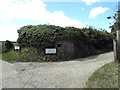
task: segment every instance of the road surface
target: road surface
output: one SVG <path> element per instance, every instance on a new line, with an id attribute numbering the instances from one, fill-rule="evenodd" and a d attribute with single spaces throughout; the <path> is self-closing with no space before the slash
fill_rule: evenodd
<path id="1" fill-rule="evenodd" d="M 36 62 L 22 63 L 17 63 L 11 64 L 4 61 L 0 60 L 0 65 L 2 65 L 2 78 L 0 78 L 1 81 L 2 79 L 2 87 L 5 88 L 84 88 L 88 79 L 93 72 L 105 64 L 110 62 L 113 61 L 113 52 L 108 52 L 110 53 L 106 53 L 90 57 L 81 59 L 72 60 L 72 61 L 56 62 L 34 63 Z"/>

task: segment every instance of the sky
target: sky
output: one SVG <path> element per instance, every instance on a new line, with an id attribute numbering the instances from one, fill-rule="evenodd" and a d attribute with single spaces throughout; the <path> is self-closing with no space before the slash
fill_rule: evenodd
<path id="1" fill-rule="evenodd" d="M 112 16 L 114 15 L 116 10 L 117 10 L 116 6 L 118 5 L 118 1 L 120 0 L 84 0 L 1 0 L 0 3 L 0 41 L 10 40 L 11 41 L 16 41 L 18 37 L 18 35 L 17 30 L 26 25 L 37 25 L 44 24 L 55 25 L 63 27 L 71 26 L 75 27 L 80 28 L 91 26 L 98 29 L 101 28 L 106 30 L 110 32 L 110 30 L 109 26 L 113 24 L 114 22 L 114 20 L 108 20 L 107 18 L 108 16 Z"/>

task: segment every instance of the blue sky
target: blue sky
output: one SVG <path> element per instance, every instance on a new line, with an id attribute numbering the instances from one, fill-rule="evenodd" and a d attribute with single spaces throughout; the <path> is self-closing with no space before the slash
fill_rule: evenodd
<path id="1" fill-rule="evenodd" d="M 94 3 L 91 5 L 86 5 L 85 3 L 81 2 L 47 2 L 46 5 L 47 3 L 46 9 L 52 13 L 52 12 L 57 11 L 63 11 L 65 15 L 71 18 L 71 19 L 75 19 L 80 21 L 84 24 L 96 27 L 97 28 L 99 28 L 108 29 L 110 21 L 105 17 L 112 16 L 114 15 L 114 10 L 116 10 L 115 6 L 117 6 L 117 2 L 98 2 Z M 97 7 L 100 7 L 109 8 L 109 10 L 96 16 L 95 18 L 89 18 L 89 14 L 92 9 Z"/>
<path id="2" fill-rule="evenodd" d="M 30 25 L 47 24 L 56 25 L 64 27 L 69 26 L 73 26 L 79 28 L 87 27 L 88 26 L 92 26 L 96 28 L 101 28 L 106 30 L 110 30 L 109 28 L 111 21 L 112 23 L 115 21 L 109 20 L 105 17 L 112 16 L 113 16 L 115 12 L 114 10 L 118 9 L 116 7 L 118 4 L 118 2 L 103 2 L 100 0 L 82 0 L 79 2 L 71 2 L 68 0 L 65 2 L 57 2 L 54 0 L 54 2 L 52 1 L 48 1 L 50 2 L 43 0 L 45 1 L 39 0 L 1 0 L 0 3 L 0 41 L 8 40 L 15 41 L 16 41 L 18 37 L 17 30 L 21 27 L 26 25 Z"/>

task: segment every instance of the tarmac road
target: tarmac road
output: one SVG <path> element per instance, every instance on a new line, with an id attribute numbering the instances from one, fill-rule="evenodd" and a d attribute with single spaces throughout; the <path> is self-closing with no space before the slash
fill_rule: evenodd
<path id="1" fill-rule="evenodd" d="M 11 64 L 4 61 L 0 60 L 0 66 L 2 62 L 2 79 L 0 77 L 0 80 L 2 80 L 2 86 L 4 88 L 84 88 L 88 79 L 93 72 L 105 64 L 109 63 L 109 62 L 113 61 L 113 52 L 108 52 L 110 53 L 106 53 L 90 57 L 81 59 L 71 60 L 73 61 L 57 62 L 53 62 L 37 63 L 33 62 L 25 63 L 17 63 Z"/>

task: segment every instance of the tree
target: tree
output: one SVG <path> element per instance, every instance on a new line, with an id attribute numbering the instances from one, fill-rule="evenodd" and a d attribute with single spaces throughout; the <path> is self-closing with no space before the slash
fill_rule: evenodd
<path id="1" fill-rule="evenodd" d="M 115 21 L 113 25 L 111 27 L 110 25 L 111 31 L 112 32 L 117 32 L 115 31 L 120 30 L 120 0 L 118 3 L 118 7 L 117 5 L 118 9 L 115 14 L 114 16 L 110 17 L 110 16 L 106 18 L 109 19 L 114 19 Z"/>
<path id="2" fill-rule="evenodd" d="M 13 45 L 11 41 L 7 40 L 6 41 L 2 43 L 2 52 L 7 52 L 13 48 Z"/>

